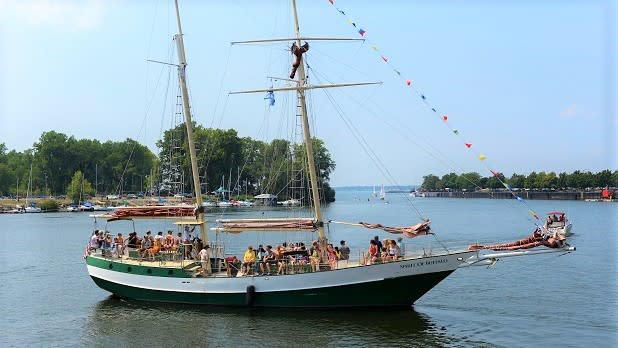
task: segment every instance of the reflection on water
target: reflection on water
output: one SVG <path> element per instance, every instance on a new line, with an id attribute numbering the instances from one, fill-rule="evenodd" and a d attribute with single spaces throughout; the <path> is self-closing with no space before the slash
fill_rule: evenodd
<path id="1" fill-rule="evenodd" d="M 461 339 L 449 337 L 445 328 L 440 328 L 425 315 L 412 310 L 318 310 L 239 308 L 228 308 L 188 305 L 150 303 L 122 300 L 111 296 L 95 305 L 90 314 L 83 332 L 89 332 L 83 345 L 122 346 L 140 344 L 187 346 L 193 344 L 213 346 L 243 346 L 249 343 L 272 347 L 305 346 L 424 346 L 452 346 L 463 344 Z"/>

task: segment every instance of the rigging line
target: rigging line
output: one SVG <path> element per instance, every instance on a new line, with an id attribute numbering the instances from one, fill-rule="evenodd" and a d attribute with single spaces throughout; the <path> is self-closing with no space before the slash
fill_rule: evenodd
<path id="1" fill-rule="evenodd" d="M 379 164 L 377 168 L 382 174 L 390 183 L 398 188 L 398 190 L 402 190 L 401 186 L 398 184 L 390 172 L 381 160 L 380 157 L 373 150 L 361 134 L 359 130 L 354 126 L 352 121 L 346 116 L 344 117 L 347 119 L 346 123 L 351 130 L 354 129 L 358 134 L 360 138 L 364 144 L 364 149 L 366 153 L 370 152 L 374 155 L 370 155 L 370 157 L 374 162 Z M 405 198 L 413 208 L 414 208 L 421 218 L 423 218 L 423 215 L 418 208 L 411 200 L 407 195 Z M 335 105 L 334 99 L 330 93 L 327 90 L 326 93 L 331 101 L 332 104 Z M 345 115 L 345 113 L 339 105 L 335 106 L 338 108 L 341 116 Z M 360 144 L 359 138 L 356 139 Z M 315 71 L 311 70 L 316 75 Z"/>
<path id="2" fill-rule="evenodd" d="M 342 109 L 341 106 L 336 103 L 334 98 L 326 89 L 324 92 L 337 112 L 340 117 L 352 132 L 353 135 L 359 143 L 367 155 L 377 164 L 377 168 L 387 180 L 399 188 L 400 187 L 390 172 L 381 160 L 369 145 L 369 144 Z M 407 197 L 405 197 L 409 204 L 414 209 L 421 219 L 425 219 L 418 207 Z"/>
<path id="3" fill-rule="evenodd" d="M 380 54 L 380 58 L 398 75 L 400 79 L 404 80 L 407 86 L 411 87 L 413 92 L 420 96 L 424 105 L 429 108 L 440 118 L 439 113 L 436 106 L 432 106 L 428 101 L 425 95 L 421 93 L 419 89 L 417 89 L 415 85 L 412 85 L 411 80 L 405 80 L 400 72 L 389 60 L 386 56 Z M 529 210 L 528 212 L 538 221 L 540 219 L 538 215 L 523 198 L 519 197 L 511 188 L 510 186 L 503 181 L 498 176 L 484 161 L 487 158 L 481 153 L 478 158 L 497 180 L 501 182 L 508 192 L 520 202 L 527 206 Z M 331 5 L 341 14 L 348 19 L 348 23 L 352 24 L 357 29 L 357 25 L 349 19 L 345 12 L 336 7 L 333 1 L 331 1 Z M 471 148 L 471 144 L 467 142 L 464 137 L 459 134 L 455 129 L 451 129 L 453 133 L 462 139 L 466 147 Z M 365 37 L 365 32 L 362 28 L 358 32 L 361 36 Z M 379 50 L 376 45 L 372 45 L 371 47 L 374 51 L 379 52 Z M 447 115 L 442 116 L 446 124 L 447 119 Z M 535 221 L 535 225 L 538 226 Z"/>

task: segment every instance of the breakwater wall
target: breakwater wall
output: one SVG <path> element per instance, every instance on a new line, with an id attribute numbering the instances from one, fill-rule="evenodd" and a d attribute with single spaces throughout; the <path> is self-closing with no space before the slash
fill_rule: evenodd
<path id="1" fill-rule="evenodd" d="M 520 197 L 527 200 L 585 200 L 590 199 L 592 200 L 601 199 L 601 191 L 521 191 L 515 193 Z M 483 198 L 506 199 L 514 199 L 513 195 L 510 192 L 502 191 L 439 191 L 435 192 L 424 192 L 426 197 L 451 198 Z"/>

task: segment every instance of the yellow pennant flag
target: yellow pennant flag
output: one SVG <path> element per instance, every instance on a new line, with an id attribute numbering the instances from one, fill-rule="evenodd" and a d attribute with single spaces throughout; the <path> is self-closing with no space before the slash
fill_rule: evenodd
<path id="1" fill-rule="evenodd" d="M 479 156 L 479 160 L 482 161 L 483 161 L 487 158 L 486 157 L 484 154 L 480 154 Z"/>

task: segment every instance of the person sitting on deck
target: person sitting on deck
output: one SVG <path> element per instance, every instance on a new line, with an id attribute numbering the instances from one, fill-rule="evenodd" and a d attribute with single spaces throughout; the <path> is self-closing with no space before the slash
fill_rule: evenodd
<path id="1" fill-rule="evenodd" d="M 317 242 L 314 242 L 311 251 L 310 260 L 312 271 L 315 272 L 319 271 L 320 259 L 320 250 L 319 246 Z"/>
<path id="2" fill-rule="evenodd" d="M 259 245 L 257 250 L 256 257 L 256 268 L 258 271 L 260 275 L 264 273 L 264 258 L 266 254 L 266 252 L 262 245 Z"/>
<path id="3" fill-rule="evenodd" d="M 169 230 L 167 235 L 165 238 L 163 246 L 163 249 L 167 251 L 173 251 L 175 246 L 174 241 L 173 232 L 170 230 Z"/>
<path id="4" fill-rule="evenodd" d="M 394 240 L 390 240 L 389 252 L 389 256 L 390 260 L 395 261 L 401 256 L 401 250 L 396 241 Z"/>
<path id="5" fill-rule="evenodd" d="M 248 246 L 248 247 L 244 254 L 242 267 L 244 274 L 248 274 L 247 275 L 252 273 L 252 269 L 255 264 L 256 260 L 256 256 L 253 250 L 252 246 Z"/>
<path id="6" fill-rule="evenodd" d="M 105 232 L 105 236 L 101 245 L 102 250 L 104 258 L 105 257 L 111 257 L 112 255 L 112 250 L 111 252 L 113 242 L 110 234 L 106 233 Z"/>
<path id="7" fill-rule="evenodd" d="M 346 245 L 344 240 L 341 240 L 339 249 L 341 256 L 341 260 L 345 260 L 345 261 L 349 260 L 350 252 L 350 248 Z"/>
<path id="8" fill-rule="evenodd" d="M 140 256 L 142 258 L 144 258 L 147 253 L 147 250 L 151 248 L 153 245 L 153 239 L 150 233 L 150 231 L 148 231 L 146 235 L 144 237 L 142 241 L 141 246 L 139 250 Z"/>
<path id="9" fill-rule="evenodd" d="M 379 253 L 378 242 L 374 239 L 370 241 L 370 245 L 365 259 L 363 263 L 366 265 L 370 265 L 374 264 L 377 260 Z"/>
<path id="10" fill-rule="evenodd" d="M 163 236 L 163 232 L 161 231 L 159 231 L 155 237 L 154 236 L 155 240 L 159 240 L 159 242 L 162 246 L 163 245 L 165 241 L 165 237 Z"/>
<path id="11" fill-rule="evenodd" d="M 233 256 L 229 256 L 225 258 L 225 261 L 227 273 L 228 277 L 236 276 L 238 272 L 240 264 L 240 260 L 234 255 Z"/>
<path id="12" fill-rule="evenodd" d="M 327 247 L 328 260 L 331 270 L 333 270 L 337 268 L 337 258 L 336 253 L 334 249 L 332 244 L 328 244 Z"/>
<path id="13" fill-rule="evenodd" d="M 272 246 L 268 245 L 267 244 L 260 266 L 260 270 L 263 274 L 267 274 L 269 275 L 271 274 L 271 270 L 270 265 L 275 260 L 274 258 L 274 254 L 272 250 Z"/>
<path id="14" fill-rule="evenodd" d="M 130 232 L 127 241 L 127 247 L 131 249 L 136 249 L 137 247 L 137 233 L 135 232 Z"/>
<path id="15" fill-rule="evenodd" d="M 285 273 L 285 266 L 284 251 L 281 245 L 278 245 L 275 250 L 274 253 L 274 258 L 277 263 L 278 267 L 278 270 L 277 275 L 281 274 L 281 275 Z"/>
<path id="16" fill-rule="evenodd" d="M 161 244 L 159 239 L 154 239 L 152 246 L 145 250 L 143 257 L 147 254 L 150 256 L 152 261 L 155 261 L 155 255 L 159 252 L 161 248 Z M 152 237 L 149 238 L 152 239 Z"/>
<path id="17" fill-rule="evenodd" d="M 117 256 L 119 257 L 122 255 L 124 255 L 125 245 L 124 237 L 123 237 L 122 233 L 118 233 L 116 237 L 114 238 L 114 242 Z"/>

